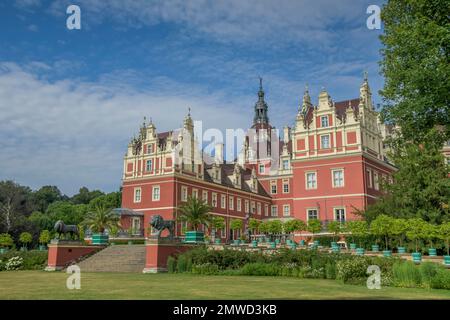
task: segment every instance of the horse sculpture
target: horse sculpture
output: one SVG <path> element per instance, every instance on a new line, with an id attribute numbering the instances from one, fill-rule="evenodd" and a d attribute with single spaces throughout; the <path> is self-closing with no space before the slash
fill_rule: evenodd
<path id="1" fill-rule="evenodd" d="M 170 233 L 168 237 L 169 239 L 173 239 L 174 237 L 175 222 L 172 220 L 167 220 L 165 221 L 162 216 L 158 215 L 153 215 L 150 224 L 157 232 L 156 234 L 157 238 L 160 238 L 163 230 L 167 229 Z"/>
<path id="2" fill-rule="evenodd" d="M 61 234 L 64 234 L 64 237 L 66 237 L 66 234 L 70 234 L 70 235 L 72 239 L 75 234 L 79 239 L 79 231 L 77 226 L 75 225 L 65 225 L 63 221 L 62 220 L 58 220 L 55 224 L 54 227 L 54 231 L 59 234 L 58 235 L 59 240 L 61 238 Z"/>

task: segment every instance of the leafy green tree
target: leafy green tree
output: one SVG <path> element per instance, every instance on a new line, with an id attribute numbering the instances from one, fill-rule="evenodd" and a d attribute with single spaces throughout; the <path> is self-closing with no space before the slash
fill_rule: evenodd
<path id="1" fill-rule="evenodd" d="M 49 230 L 53 228 L 54 224 L 57 220 L 53 221 L 52 217 L 49 215 L 38 211 L 34 211 L 28 218 L 29 221 L 40 230 Z"/>
<path id="2" fill-rule="evenodd" d="M 39 237 L 39 243 L 44 245 L 49 243 L 51 239 L 50 239 L 51 237 L 50 232 L 47 230 L 42 230 Z"/>
<path id="3" fill-rule="evenodd" d="M 407 228 L 407 221 L 408 220 L 399 218 L 397 219 L 393 219 L 391 227 L 391 232 L 392 236 L 397 237 L 400 247 L 404 246 L 403 245 L 403 242 Z"/>
<path id="4" fill-rule="evenodd" d="M 254 218 L 250 218 L 249 221 L 248 225 L 248 229 L 252 231 L 252 233 L 255 233 L 258 229 L 261 222 L 260 220 Z"/>
<path id="5" fill-rule="evenodd" d="M 341 223 L 337 221 L 330 221 L 327 225 L 327 230 L 331 233 L 333 234 L 333 241 L 336 241 L 336 239 L 339 235 L 341 232 Z"/>
<path id="6" fill-rule="evenodd" d="M 112 208 L 108 208 L 103 206 L 97 206 L 95 209 L 88 212 L 82 224 L 84 226 L 88 227 L 92 232 L 97 233 L 103 233 L 106 229 L 110 230 L 116 227 L 120 227 L 120 217 L 116 213 L 112 211 Z"/>
<path id="7" fill-rule="evenodd" d="M 440 225 L 438 231 L 438 237 L 443 240 L 445 241 L 447 250 L 447 255 L 450 255 L 450 222 L 447 222 Z"/>
<path id="8" fill-rule="evenodd" d="M 389 238 L 392 234 L 393 225 L 395 220 L 391 217 L 386 215 L 379 215 L 376 219 L 371 222 L 369 232 L 376 236 L 381 237 L 385 239 L 385 247 L 387 251 L 389 248 Z"/>
<path id="9" fill-rule="evenodd" d="M 1 235 L 0 233 L 0 247 L 8 248 L 13 246 L 14 242 L 10 234 L 6 233 L 2 233 Z"/>
<path id="10" fill-rule="evenodd" d="M 23 218 L 27 216 L 31 213 L 31 204 L 30 200 L 31 194 L 31 189 L 20 185 L 12 181 L 0 181 L 0 231 L 10 232 L 14 232 L 16 228 L 18 228 L 23 221 Z"/>
<path id="11" fill-rule="evenodd" d="M 292 233 L 296 231 L 302 231 L 306 230 L 307 226 L 306 225 L 302 220 L 296 219 L 291 219 L 293 220 L 289 220 L 284 223 L 284 228 L 285 232 L 290 233 Z"/>
<path id="12" fill-rule="evenodd" d="M 307 232 L 308 231 L 312 233 L 312 239 L 314 242 L 314 235 L 322 230 L 322 224 L 320 220 L 316 219 L 310 219 L 312 220 L 308 220 L 307 228 Z"/>
<path id="13" fill-rule="evenodd" d="M 438 238 L 438 226 L 428 223 L 424 223 L 423 230 L 423 238 L 427 240 L 430 246 L 430 248 L 433 248 L 434 246 L 434 240 Z"/>
<path id="14" fill-rule="evenodd" d="M 279 220 L 270 220 L 268 226 L 268 232 L 272 234 L 278 234 L 282 233 L 283 229 L 283 223 Z"/>
<path id="15" fill-rule="evenodd" d="M 417 253 L 418 251 L 418 244 L 419 240 L 424 238 L 425 222 L 425 221 L 419 218 L 415 218 L 413 219 L 409 219 L 408 222 L 407 226 L 406 233 L 407 238 L 415 242 L 415 247 Z"/>
<path id="16" fill-rule="evenodd" d="M 259 225 L 259 229 L 260 233 L 266 234 L 268 233 L 269 221 L 264 221 Z"/>
<path id="17" fill-rule="evenodd" d="M 30 243 L 31 243 L 33 239 L 31 234 L 28 232 L 25 232 L 21 233 L 19 238 L 19 242 L 23 244 L 24 248 L 25 247 Z"/>
<path id="18" fill-rule="evenodd" d="M 361 239 L 368 236 L 369 232 L 369 230 L 367 222 L 363 220 L 353 220 L 355 221 L 351 221 L 347 222 L 347 228 L 350 233 L 359 239 L 359 245 L 361 248 L 362 244 Z"/>
<path id="19" fill-rule="evenodd" d="M 95 190 L 91 191 L 86 187 L 82 187 L 81 189 L 80 187 L 78 194 L 76 194 L 70 199 L 72 203 L 77 204 L 89 204 L 92 200 L 101 196 L 105 195 L 104 193 L 99 190 Z M 113 206 L 116 207 L 120 207 L 118 206 Z"/>
<path id="20" fill-rule="evenodd" d="M 53 225 L 56 221 L 61 220 L 66 224 L 70 224 L 77 225 L 81 223 L 84 219 L 87 213 L 88 209 L 86 205 L 81 204 L 75 205 L 68 201 L 58 201 L 49 205 L 46 214 L 50 219 Z M 90 211 L 96 210 L 97 207 L 112 208 L 107 206 L 100 204 L 98 206 L 90 208 Z"/>
<path id="21" fill-rule="evenodd" d="M 95 198 L 90 201 L 88 206 L 90 211 L 91 210 L 99 206 L 102 206 L 108 208 L 120 208 L 121 206 L 121 192 L 113 192 L 103 195 L 101 195 Z"/>
<path id="22" fill-rule="evenodd" d="M 66 197 L 64 197 L 58 187 L 54 186 L 44 186 L 32 193 L 32 199 L 34 206 L 35 210 L 45 212 L 50 204 L 55 203 L 53 202 L 59 201 L 66 200 Z"/>
<path id="23" fill-rule="evenodd" d="M 194 231 L 198 231 L 199 225 L 209 225 L 211 222 L 211 217 L 210 212 L 212 207 L 208 205 L 205 201 L 201 200 L 196 197 L 188 197 L 187 202 L 178 207 L 178 210 L 180 213 L 178 220 L 182 222 L 186 222 Z"/>
<path id="24" fill-rule="evenodd" d="M 428 134 L 438 126 L 441 130 L 434 141 L 439 145 L 450 138 L 449 132 L 450 124 L 450 105 L 449 101 L 450 83 L 450 65 L 449 61 L 450 35 L 449 20 L 448 15 L 450 8 L 448 0 L 388 0 L 381 13 L 381 18 L 384 24 L 384 34 L 380 37 L 383 45 L 382 54 L 381 71 L 385 78 L 384 87 L 381 92 L 386 104 L 382 111 L 383 118 L 387 122 L 400 125 L 402 137 L 417 144 L 426 140 Z"/>
<path id="25" fill-rule="evenodd" d="M 211 219 L 211 227 L 213 228 L 214 232 L 214 236 L 216 236 L 218 231 L 224 229 L 225 227 L 225 220 L 223 217 L 217 216 L 213 216 Z"/>
<path id="26" fill-rule="evenodd" d="M 243 226 L 243 223 L 241 219 L 232 219 L 230 225 L 230 229 L 235 230 L 241 230 Z"/>

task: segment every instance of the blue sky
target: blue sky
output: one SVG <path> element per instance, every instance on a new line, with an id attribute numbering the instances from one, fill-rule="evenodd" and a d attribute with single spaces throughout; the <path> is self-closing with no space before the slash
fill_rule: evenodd
<path id="1" fill-rule="evenodd" d="M 71 195 L 82 186 L 110 191 L 118 190 L 122 173 L 122 161 L 129 139 L 137 130 L 144 116 L 151 117 L 159 131 L 169 130 L 180 126 L 189 106 L 195 119 L 203 120 L 203 128 L 247 128 L 251 123 L 259 76 L 263 77 L 271 122 L 278 128 L 293 123 L 304 88 L 308 83 L 314 103 L 323 86 L 335 101 L 358 97 L 363 71 L 368 70 L 375 103 L 381 102 L 377 92 L 384 85 L 378 68 L 381 30 L 370 30 L 366 27 L 367 7 L 372 4 L 382 5 L 383 1 L 325 0 L 270 1 L 260 0 L 199 1 L 91 0 L 74 1 L 17 0 L 0 3 L 0 175 L 0 179 L 11 179 L 34 188 L 47 184 L 58 185 L 63 192 Z M 78 4 L 81 9 L 81 30 L 67 30 L 66 25 L 68 4 Z"/>

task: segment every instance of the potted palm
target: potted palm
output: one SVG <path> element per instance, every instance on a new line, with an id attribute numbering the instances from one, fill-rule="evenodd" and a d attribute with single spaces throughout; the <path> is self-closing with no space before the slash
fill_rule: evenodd
<path id="1" fill-rule="evenodd" d="M 436 257 L 437 255 L 436 248 L 434 248 L 434 241 L 437 237 L 438 229 L 435 225 L 428 223 L 425 222 L 424 225 L 423 235 L 426 240 L 428 240 L 429 246 L 428 250 L 429 256 L 431 256 Z"/>
<path id="2" fill-rule="evenodd" d="M 446 266 L 450 266 L 450 222 L 446 222 L 446 223 L 441 224 L 438 230 L 438 237 L 443 240 L 445 241 L 447 251 L 447 255 L 444 255 L 444 263 Z"/>
<path id="3" fill-rule="evenodd" d="M 14 243 L 12 238 L 10 234 L 6 233 L 2 233 L 4 234 L 0 234 L 0 253 L 3 254 L 7 252 L 9 248 L 13 246 Z"/>
<path id="4" fill-rule="evenodd" d="M 88 212 L 82 224 L 82 225 L 87 227 L 93 232 L 92 237 L 92 245 L 106 245 L 109 240 L 109 236 L 105 232 L 106 229 L 110 230 L 116 227 L 120 227 L 120 217 L 114 212 L 110 209 L 102 205 L 96 205 L 94 209 Z"/>
<path id="5" fill-rule="evenodd" d="M 406 253 L 406 249 L 403 245 L 403 241 L 405 236 L 405 234 L 407 227 L 407 221 L 406 219 L 402 219 L 398 218 L 400 219 L 393 219 L 391 227 L 391 232 L 392 236 L 396 237 L 398 241 L 399 247 L 398 245 L 397 250 L 398 254 L 404 254 Z"/>
<path id="6" fill-rule="evenodd" d="M 389 238 L 391 234 L 392 226 L 393 222 L 393 218 L 389 216 L 383 214 L 378 216 L 375 220 L 373 220 L 370 226 L 370 232 L 376 236 L 384 238 L 385 242 L 385 249 L 382 254 L 386 257 L 390 257 L 392 254 L 390 250 L 389 249 Z"/>
<path id="7" fill-rule="evenodd" d="M 339 235 L 341 231 L 341 226 L 339 222 L 337 221 L 330 221 L 327 225 L 327 231 L 333 234 L 333 242 L 331 242 L 331 245 L 332 251 L 336 253 L 340 251 L 340 247 L 337 244 L 336 239 Z"/>
<path id="8" fill-rule="evenodd" d="M 406 234 L 407 238 L 415 242 L 415 249 L 416 251 L 412 253 L 412 258 L 414 263 L 420 263 L 422 259 L 421 254 L 418 250 L 418 246 L 419 240 L 423 238 L 423 233 L 424 229 L 425 221 L 419 218 L 409 219 L 407 225 Z"/>
<path id="9" fill-rule="evenodd" d="M 225 228 L 225 219 L 222 217 L 214 216 L 211 220 L 211 225 L 213 229 L 212 231 L 213 235 L 214 241 L 216 244 L 220 244 L 221 243 L 221 239 L 219 235 L 219 230 L 221 230 Z"/>
<path id="10" fill-rule="evenodd" d="M 314 235 L 322 230 L 322 225 L 320 220 L 316 219 L 310 219 L 312 220 L 308 220 L 307 229 L 307 231 L 311 232 L 312 236 L 313 248 L 317 248 L 318 244 L 319 246 L 319 242 L 317 239 L 315 242 L 314 237 Z"/>
<path id="11" fill-rule="evenodd" d="M 178 210 L 180 213 L 178 220 L 187 224 L 192 230 L 187 230 L 185 233 L 185 242 L 190 243 L 204 243 L 204 232 L 199 230 L 200 226 L 205 225 L 209 225 L 211 222 L 211 217 L 209 213 L 212 208 L 204 201 L 196 197 L 188 197 L 187 202 L 178 207 Z"/>
<path id="12" fill-rule="evenodd" d="M 360 220 L 355 220 L 357 221 L 352 221 L 348 223 L 348 227 L 352 235 L 353 235 L 359 239 L 359 246 L 356 250 L 356 254 L 359 255 L 364 255 L 364 248 L 362 247 L 362 243 L 361 239 L 368 236 L 368 226 L 366 221 Z"/>
<path id="13" fill-rule="evenodd" d="M 22 232 L 19 237 L 19 242 L 22 243 L 21 251 L 27 251 L 28 247 L 27 249 L 28 244 L 32 242 L 32 235 L 28 232 Z"/>
<path id="14" fill-rule="evenodd" d="M 241 230 L 243 226 L 242 220 L 240 219 L 233 219 L 230 224 L 230 229 L 234 231 L 233 232 L 237 230 Z M 240 239 L 234 239 L 233 242 L 234 245 L 239 245 L 241 241 Z"/>
<path id="15" fill-rule="evenodd" d="M 44 251 L 46 248 L 46 246 L 50 241 L 51 236 L 49 231 L 48 230 L 44 230 L 40 233 L 39 240 L 39 244 L 40 242 L 39 249 L 40 251 Z"/>

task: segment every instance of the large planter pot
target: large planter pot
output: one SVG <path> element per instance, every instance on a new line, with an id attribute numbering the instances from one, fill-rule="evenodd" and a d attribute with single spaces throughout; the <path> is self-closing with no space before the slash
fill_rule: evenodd
<path id="1" fill-rule="evenodd" d="M 415 253 L 412 253 L 412 261 L 415 263 L 420 263 L 422 259 L 422 257 L 421 253 L 417 252 L 413 252 Z"/>
<path id="2" fill-rule="evenodd" d="M 27 248 L 26 247 L 22 247 L 21 246 L 20 251 L 27 251 Z"/>
<path id="3" fill-rule="evenodd" d="M 444 258 L 444 265 L 449 266 L 450 266 L 450 255 L 445 255 Z"/>
<path id="4" fill-rule="evenodd" d="M 221 239 L 220 238 L 216 238 L 215 241 L 216 244 L 221 244 Z"/>
<path id="5" fill-rule="evenodd" d="M 384 250 L 383 252 L 383 256 L 386 257 L 391 257 L 392 255 L 392 251 L 390 250 Z"/>
<path id="6" fill-rule="evenodd" d="M 277 245 L 280 243 L 280 239 L 276 239 L 275 242 Z"/>
<path id="7" fill-rule="evenodd" d="M 337 246 L 337 242 L 331 242 L 331 246 L 332 248 Z"/>
<path id="8" fill-rule="evenodd" d="M 360 256 L 364 255 L 364 251 L 365 252 L 364 248 L 356 248 L 356 255 L 360 255 Z"/>
<path id="9" fill-rule="evenodd" d="M 258 247 L 258 241 L 254 240 L 252 242 L 252 247 L 254 248 Z"/>
<path id="10" fill-rule="evenodd" d="M 320 243 L 319 240 L 314 240 L 314 242 L 313 242 L 315 246 L 319 246 Z"/>
<path id="11" fill-rule="evenodd" d="M 235 239 L 237 240 L 233 240 L 233 244 L 236 245 L 240 245 L 240 239 Z"/>
<path id="12" fill-rule="evenodd" d="M 429 256 L 433 256 L 433 257 L 437 256 L 437 253 L 435 248 L 429 248 L 428 250 Z"/>
<path id="13" fill-rule="evenodd" d="M 399 254 L 405 254 L 406 252 L 406 248 L 404 247 L 398 247 L 397 250 Z"/>
<path id="14" fill-rule="evenodd" d="M 372 245 L 372 252 L 379 252 L 379 245 Z"/>
<path id="15" fill-rule="evenodd" d="M 189 243 L 204 243 L 204 232 L 200 231 L 186 231 L 185 235 L 185 239 L 184 242 Z"/>
<path id="16" fill-rule="evenodd" d="M 92 235 L 92 245 L 104 245 L 108 244 L 109 238 L 109 236 L 107 235 L 97 233 Z"/>
<path id="17" fill-rule="evenodd" d="M 270 248 L 275 249 L 276 247 L 276 242 L 270 242 Z"/>
<path id="18" fill-rule="evenodd" d="M 296 242 L 292 243 L 289 245 L 292 250 L 296 250 L 297 246 L 295 243 Z"/>
<path id="19" fill-rule="evenodd" d="M 350 243 L 350 249 L 352 250 L 356 250 L 357 246 L 357 244 L 355 243 Z"/>
<path id="20" fill-rule="evenodd" d="M 6 248 L 0 248 L 0 254 L 3 254 L 7 252 L 9 250 Z"/>
<path id="21" fill-rule="evenodd" d="M 46 245 L 39 245 L 39 251 L 45 251 L 46 249 Z"/>
<path id="22" fill-rule="evenodd" d="M 340 251 L 340 247 L 336 245 L 337 246 L 333 246 L 332 248 L 332 252 L 335 253 L 339 253 Z"/>
<path id="23" fill-rule="evenodd" d="M 290 239 L 287 239 L 286 242 L 287 245 L 289 245 L 293 243 L 294 242 Z"/>
<path id="24" fill-rule="evenodd" d="M 299 244 L 300 242 L 300 246 L 305 246 L 305 240 L 300 240 Z"/>

